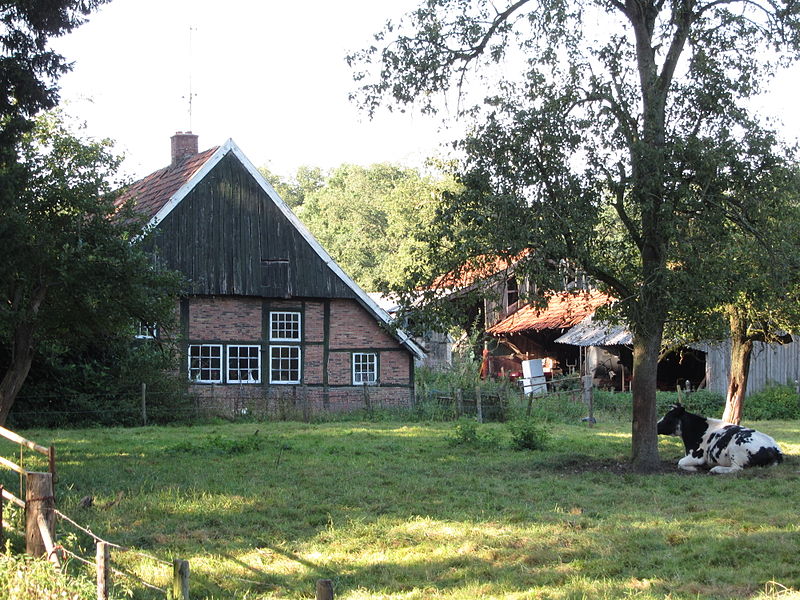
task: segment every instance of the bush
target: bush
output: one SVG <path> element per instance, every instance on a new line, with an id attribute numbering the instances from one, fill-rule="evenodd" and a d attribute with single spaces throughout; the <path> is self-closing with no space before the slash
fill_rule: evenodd
<path id="1" fill-rule="evenodd" d="M 785 385 L 770 385 L 766 388 L 746 398 L 744 405 L 744 417 L 749 420 L 767 420 L 772 419 L 789 420 L 800 419 L 800 399 L 793 386 Z"/>
<path id="2" fill-rule="evenodd" d="M 671 406 L 680 400 L 687 410 L 694 413 L 714 418 L 720 418 L 724 409 L 725 399 L 721 394 L 705 390 L 700 390 L 687 394 L 682 394 L 680 398 L 677 392 L 667 392 L 659 391 L 656 395 L 657 414 L 661 416 L 669 410 Z M 602 418 L 610 418 L 622 420 L 630 420 L 632 415 L 632 396 L 630 392 L 620 393 L 594 390 L 594 413 L 601 413 Z"/>
<path id="3" fill-rule="evenodd" d="M 508 424 L 512 439 L 512 448 L 519 450 L 541 450 L 545 448 L 550 438 L 550 434 L 547 428 L 541 423 L 531 418 L 514 420 Z"/>
<path id="4" fill-rule="evenodd" d="M 462 417 L 456 423 L 453 430 L 453 434 L 448 438 L 451 445 L 456 446 L 460 445 L 476 447 L 494 447 L 498 446 L 498 440 L 492 433 L 482 428 L 474 418 Z"/>

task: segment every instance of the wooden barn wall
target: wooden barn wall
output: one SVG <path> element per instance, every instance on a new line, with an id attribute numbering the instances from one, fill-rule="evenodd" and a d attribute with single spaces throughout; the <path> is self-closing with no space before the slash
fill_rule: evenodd
<path id="1" fill-rule="evenodd" d="M 748 395 L 762 390 L 770 383 L 794 385 L 800 377 L 800 338 L 794 336 L 794 342 L 786 345 L 755 343 L 753 351 L 747 390 Z M 706 362 L 707 389 L 724 394 L 727 390 L 727 380 L 730 364 L 730 342 L 702 348 L 707 351 Z"/>
<path id="2" fill-rule="evenodd" d="M 192 283 L 191 293 L 205 295 L 230 295 L 325 298 L 355 298 L 354 292 L 335 275 L 233 155 L 229 153 L 158 226 L 155 241 L 160 256 L 168 266 L 184 273 Z M 289 264 L 287 281 L 281 283 L 279 292 L 263 278 L 276 274 L 283 280 L 286 271 L 266 270 L 287 260 Z"/>

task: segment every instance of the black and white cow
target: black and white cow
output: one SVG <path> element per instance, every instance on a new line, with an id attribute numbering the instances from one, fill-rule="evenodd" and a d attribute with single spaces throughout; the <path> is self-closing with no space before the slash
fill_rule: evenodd
<path id="1" fill-rule="evenodd" d="M 689 471 L 697 471 L 704 467 L 711 467 L 710 472 L 714 474 L 731 473 L 750 466 L 769 466 L 782 462 L 783 456 L 776 442 L 769 436 L 758 431 L 715 419 L 708 418 L 687 412 L 681 404 L 676 404 L 658 421 L 657 434 L 680 436 L 685 446 L 686 455 L 677 463 L 680 468 Z"/>

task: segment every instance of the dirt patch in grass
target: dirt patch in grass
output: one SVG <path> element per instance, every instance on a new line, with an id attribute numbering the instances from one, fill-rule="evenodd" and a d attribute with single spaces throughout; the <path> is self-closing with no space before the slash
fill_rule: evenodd
<path id="1" fill-rule="evenodd" d="M 637 473 L 630 461 L 613 459 L 598 459 L 583 455 L 558 455 L 548 464 L 539 465 L 552 472 L 573 474 L 594 473 L 611 473 L 620 475 Z M 678 468 L 675 459 L 661 459 L 659 466 L 651 474 L 703 475 L 703 472 L 691 473 Z"/>

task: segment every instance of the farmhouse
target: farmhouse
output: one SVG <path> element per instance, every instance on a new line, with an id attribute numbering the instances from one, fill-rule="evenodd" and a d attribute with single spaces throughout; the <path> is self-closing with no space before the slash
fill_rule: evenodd
<path id="1" fill-rule="evenodd" d="M 130 185 L 116 202 L 133 202 L 136 210 L 146 218 L 155 235 L 147 239 L 157 260 L 184 274 L 191 286 L 179 306 L 180 330 L 171 335 L 180 348 L 182 373 L 191 383 L 191 390 L 210 407 L 222 411 L 244 411 L 254 407 L 272 410 L 287 403 L 313 410 L 342 410 L 369 405 L 407 405 L 413 397 L 414 362 L 425 354 L 404 332 L 390 328 L 390 317 L 336 264 L 232 140 L 219 147 L 198 152 L 198 136 L 188 132 L 171 137 L 171 164 Z"/>

